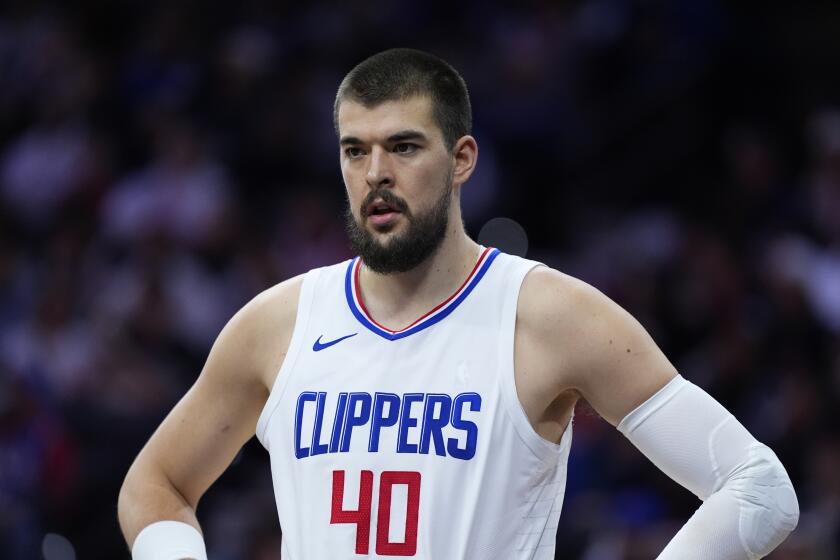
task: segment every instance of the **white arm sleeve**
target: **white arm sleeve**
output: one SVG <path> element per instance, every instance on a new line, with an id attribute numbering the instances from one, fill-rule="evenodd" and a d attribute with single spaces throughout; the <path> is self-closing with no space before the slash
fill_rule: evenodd
<path id="1" fill-rule="evenodd" d="M 758 441 L 721 405 L 707 393 L 678 375 L 653 396 L 625 417 L 617 427 L 642 453 L 667 475 L 699 497 L 704 502 L 658 557 L 662 560 L 754 560 L 769 554 L 796 526 L 799 514 L 797 499 L 788 475 L 772 450 Z"/>

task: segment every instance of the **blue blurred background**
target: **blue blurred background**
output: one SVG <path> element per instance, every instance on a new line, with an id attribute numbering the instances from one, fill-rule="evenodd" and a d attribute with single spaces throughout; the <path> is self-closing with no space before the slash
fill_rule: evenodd
<path id="1" fill-rule="evenodd" d="M 342 75 L 361 59 L 385 47 L 412 46 L 439 54 L 461 71 L 470 86 L 480 153 L 479 172 L 464 190 L 464 219 L 474 236 L 492 218 L 505 215 L 522 225 L 530 238 L 528 255 L 596 285 L 638 317 L 685 376 L 714 394 L 782 458 L 799 492 L 802 514 L 798 529 L 772 557 L 778 560 L 840 558 L 840 4 L 835 1 L 753 4 L 707 0 L 636 0 L 522 1 L 506 8 L 474 0 L 439 2 L 106 1 L 42 2 L 7 0 L 0 15 L 0 554 L 6 560 L 127 559 L 116 519 L 116 495 L 129 464 L 159 422 L 197 375 L 216 334 L 234 311 L 256 293 L 294 274 L 350 257 L 341 222 L 344 197 L 331 118 L 332 99 Z M 578 412 L 556 558 L 596 560 L 651 559 L 699 503 L 658 471 L 584 404 Z M 201 502 L 199 512 L 213 560 L 279 558 L 279 532 L 266 452 L 253 440 Z"/>

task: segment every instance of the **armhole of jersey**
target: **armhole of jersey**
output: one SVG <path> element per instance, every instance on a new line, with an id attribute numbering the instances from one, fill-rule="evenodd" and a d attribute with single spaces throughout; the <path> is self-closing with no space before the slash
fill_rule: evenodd
<path id="1" fill-rule="evenodd" d="M 525 277 L 531 270 L 544 264 L 534 261 L 522 261 L 518 266 L 514 265 L 508 275 L 504 298 L 502 305 L 499 353 L 499 382 L 504 406 L 517 434 L 526 446 L 542 461 L 554 460 L 570 442 L 572 429 L 571 419 L 564 433 L 559 444 L 545 439 L 535 431 L 519 399 L 515 379 L 514 347 L 516 318 L 520 291 Z"/>
<path id="2" fill-rule="evenodd" d="M 256 436 L 265 448 L 269 451 L 269 442 L 266 436 L 268 425 L 278 405 L 286 387 L 291 373 L 294 369 L 295 363 L 300 355 L 300 349 L 305 332 L 307 331 L 314 291 L 314 287 L 321 269 L 316 269 L 307 273 L 302 282 L 297 307 L 295 324 L 287 351 L 276 377 L 266 403 L 259 417 L 256 428 Z"/>

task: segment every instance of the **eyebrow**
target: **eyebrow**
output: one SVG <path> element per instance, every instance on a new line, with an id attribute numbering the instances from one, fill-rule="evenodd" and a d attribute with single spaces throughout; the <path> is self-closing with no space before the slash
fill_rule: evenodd
<path id="1" fill-rule="evenodd" d="M 408 140 L 415 140 L 426 141 L 428 136 L 417 130 L 408 129 L 392 134 L 386 139 L 387 143 L 393 143 L 402 142 Z M 358 145 L 364 143 L 359 138 L 352 136 L 343 136 L 340 140 L 340 145 Z"/>
<path id="2" fill-rule="evenodd" d="M 390 143 L 395 143 L 404 141 L 409 140 L 419 140 L 423 141 L 427 140 L 426 135 L 419 131 L 413 130 L 405 130 L 396 133 L 388 137 L 387 141 Z"/>

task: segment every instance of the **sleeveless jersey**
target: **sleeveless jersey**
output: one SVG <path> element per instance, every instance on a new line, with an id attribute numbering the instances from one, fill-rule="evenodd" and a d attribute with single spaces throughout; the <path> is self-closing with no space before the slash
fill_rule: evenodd
<path id="1" fill-rule="evenodd" d="M 563 499 L 571 434 L 571 423 L 557 445 L 536 434 L 518 400 L 514 378 L 514 330 L 519 289 L 526 273 L 538 263 L 485 248 L 472 273 L 456 293 L 407 328 L 394 332 L 377 323 L 367 312 L 358 287 L 359 258 L 306 273 L 302 284 L 295 328 L 284 361 L 257 424 L 257 436 L 270 455 L 273 484 L 282 534 L 283 560 L 319 560 L 409 557 L 426 560 L 553 559 L 557 526 Z"/>

